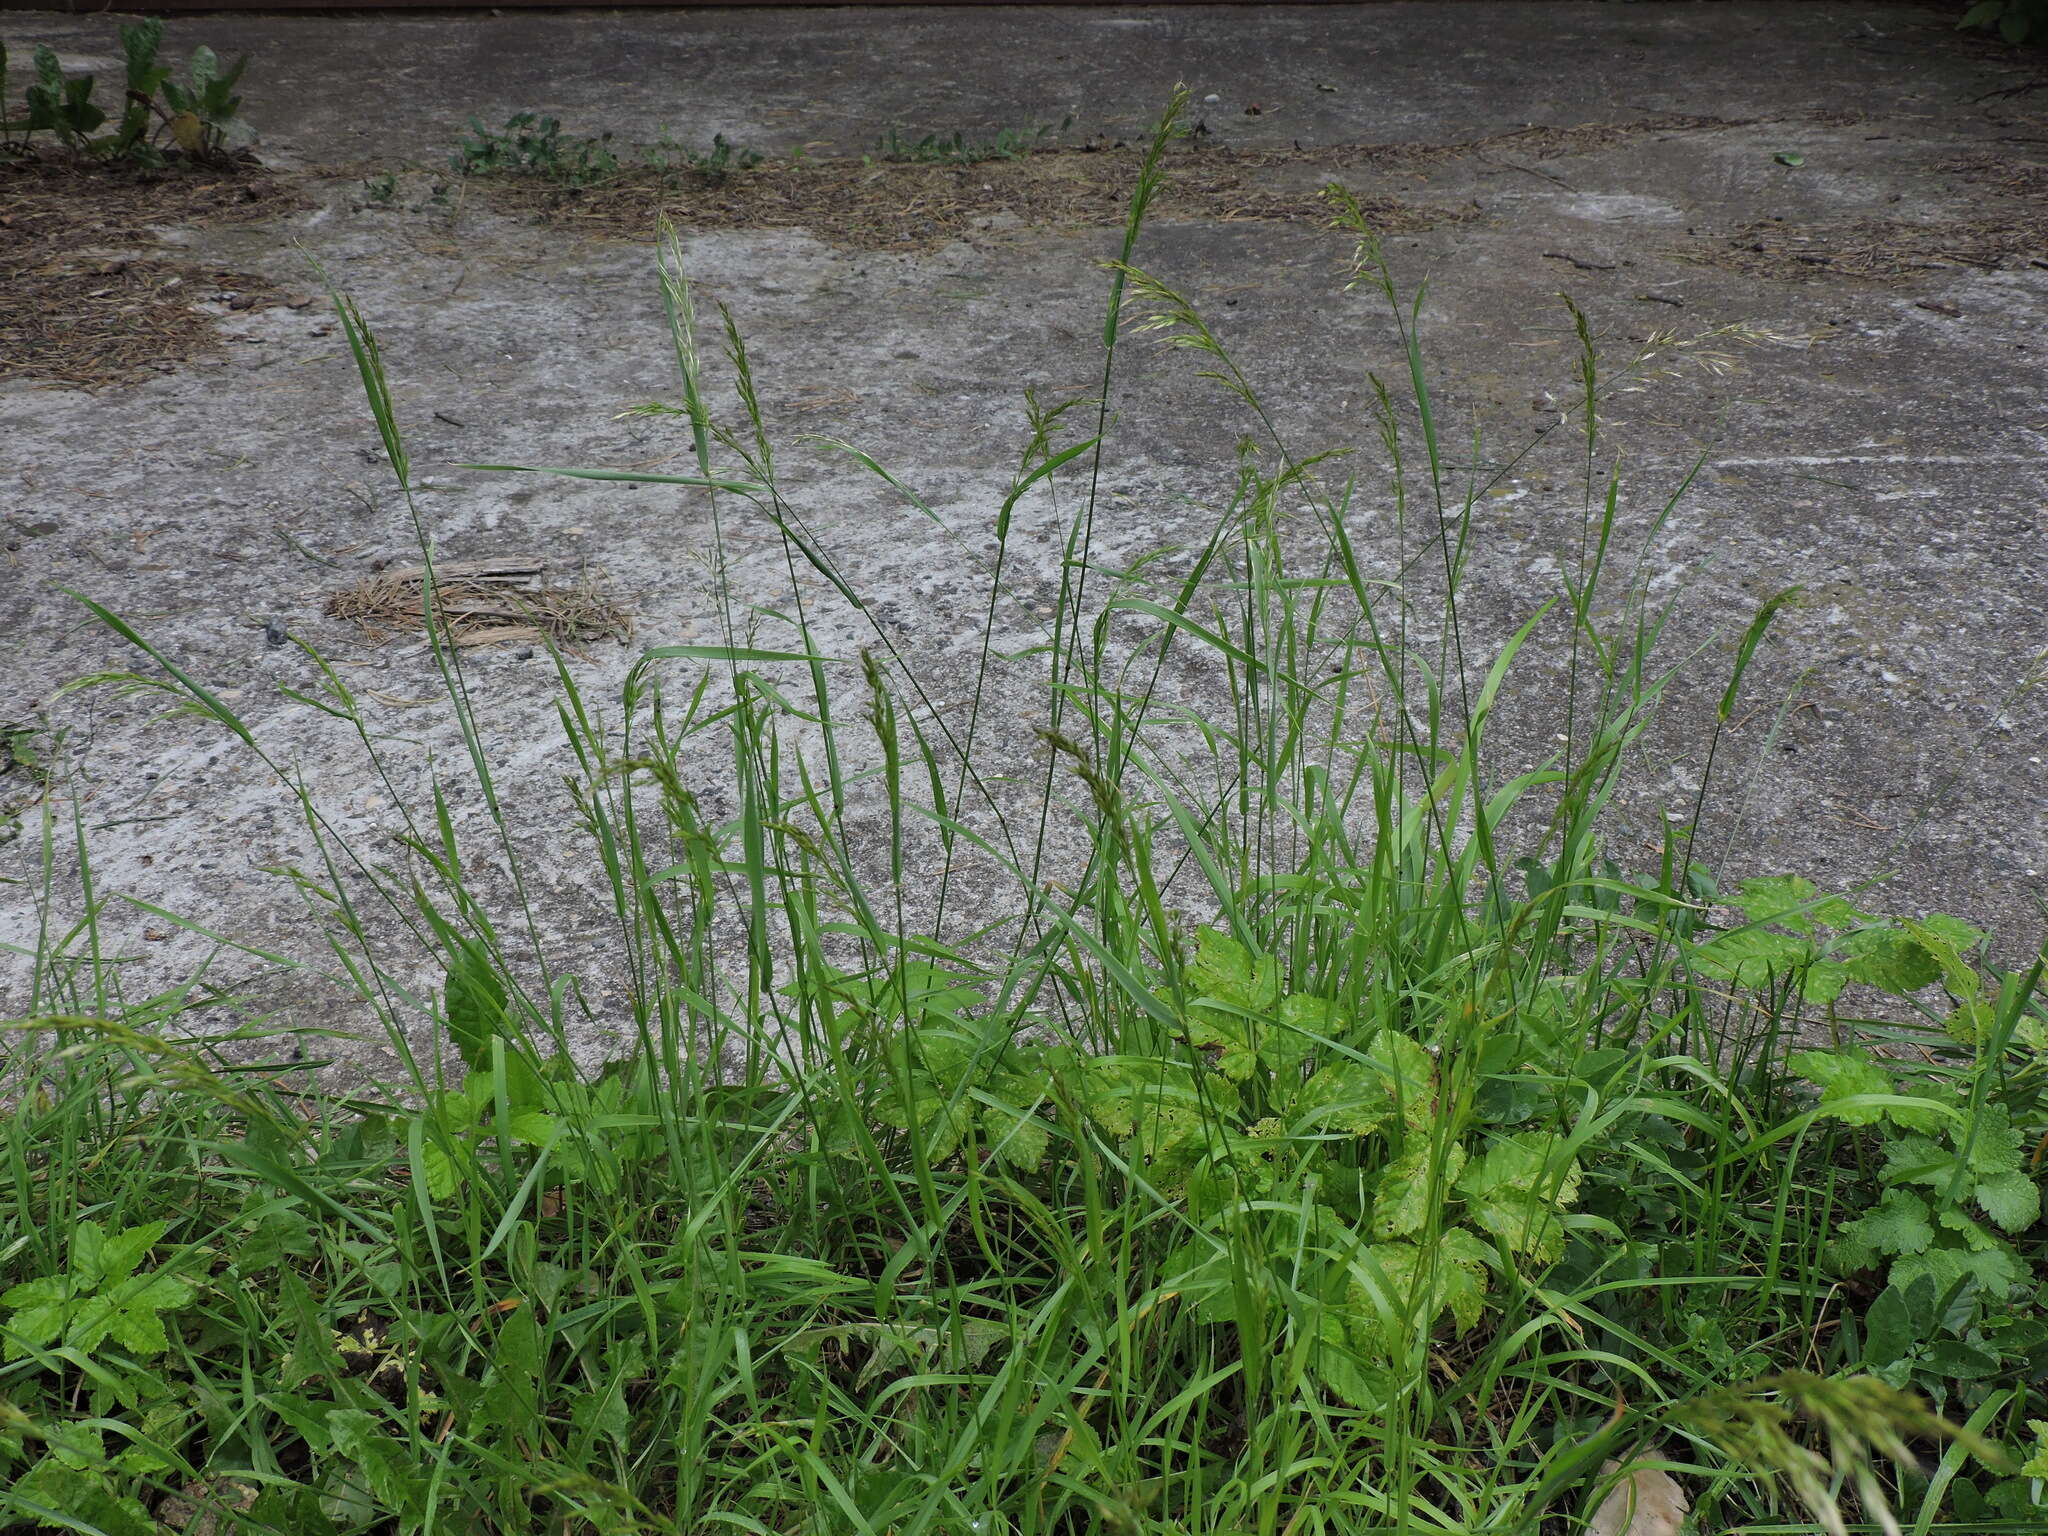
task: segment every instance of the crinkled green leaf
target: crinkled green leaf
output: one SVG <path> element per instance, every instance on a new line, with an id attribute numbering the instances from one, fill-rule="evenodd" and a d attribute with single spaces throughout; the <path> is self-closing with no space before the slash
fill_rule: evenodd
<path id="1" fill-rule="evenodd" d="M 383 1421 L 367 1412 L 354 1409 L 334 1409 L 326 1417 L 334 1454 L 352 1463 L 366 1492 L 385 1512 L 406 1517 L 418 1508 L 420 1490 L 425 1486 L 408 1448 L 386 1431 Z"/>
<path id="2" fill-rule="evenodd" d="M 451 1040 L 465 1064 L 475 1070 L 488 1064 L 490 1038 L 506 1031 L 507 991 L 487 948 L 475 939 L 464 937 L 453 941 L 444 986 L 444 1015 Z"/>
<path id="3" fill-rule="evenodd" d="M 1843 1227 L 1841 1237 L 1847 1241 L 1878 1255 L 1894 1255 L 1922 1252 L 1933 1242 L 1934 1234 L 1929 1207 L 1921 1197 L 1907 1190 L 1891 1189 L 1886 1192 L 1877 1206 Z"/>
<path id="4" fill-rule="evenodd" d="M 156 1274 L 146 1278 L 137 1289 L 125 1287 L 114 1303 L 107 1329 L 108 1336 L 133 1354 L 150 1355 L 162 1352 L 169 1344 L 161 1313 L 175 1311 L 189 1304 L 194 1296 L 189 1286 L 172 1276 Z"/>
<path id="5" fill-rule="evenodd" d="M 1895 1138 L 1885 1144 L 1886 1164 L 1882 1176 L 1888 1183 L 1924 1185 L 1945 1194 L 1954 1178 L 1960 1160 L 1952 1150 L 1935 1142 L 1925 1135 L 1913 1134 Z M 1967 1193 L 1971 1181 L 1966 1177 L 1963 1181 L 1963 1192 Z"/>
<path id="6" fill-rule="evenodd" d="M 1448 1311 L 1460 1335 L 1479 1321 L 1490 1279 L 1491 1251 L 1470 1232 L 1456 1227 L 1446 1230 L 1429 1249 L 1405 1240 L 1375 1242 L 1359 1250 L 1347 1291 L 1349 1332 L 1355 1343 L 1375 1343 L 1383 1354 L 1386 1348 L 1385 1330 L 1391 1323 L 1428 1334 Z"/>
<path id="7" fill-rule="evenodd" d="M 104 1229 L 98 1222 L 88 1219 L 78 1222 L 72 1232 L 70 1250 L 70 1269 L 80 1290 L 89 1291 L 97 1288 L 103 1275 L 102 1256 L 106 1241 Z"/>
<path id="8" fill-rule="evenodd" d="M 1380 1408 L 1389 1398 L 1394 1384 L 1376 1331 L 1361 1332 L 1356 1322 L 1340 1308 L 1330 1306 L 1318 1317 L 1316 1338 L 1317 1348 L 1311 1363 L 1317 1377 L 1336 1396 L 1354 1408 L 1369 1411 Z"/>
<path id="9" fill-rule="evenodd" d="M 1875 1105 L 1842 1105 L 1842 1100 L 1871 1095 L 1896 1096 L 1893 1078 L 1858 1047 L 1837 1051 L 1808 1051 L 1792 1054 L 1787 1063 L 1790 1069 L 1822 1089 L 1820 1104 L 1823 1112 L 1851 1124 L 1874 1124 L 1886 1117 L 1886 1107 Z"/>
<path id="10" fill-rule="evenodd" d="M 6 1325 L 8 1336 L 5 1342 L 4 1358 L 11 1361 L 22 1358 L 30 1345 L 47 1346 L 55 1343 L 62 1337 L 71 1313 L 71 1307 L 68 1303 L 48 1302 L 25 1307 L 9 1316 Z"/>
<path id="11" fill-rule="evenodd" d="M 93 1260 L 85 1260 L 83 1248 L 75 1247 L 73 1266 L 83 1284 L 109 1286 L 127 1279 L 150 1250 L 165 1234 L 169 1225 L 162 1220 L 127 1228 L 100 1241 Z M 86 1223 L 93 1231 L 96 1237 L 99 1231 L 96 1224 Z"/>
<path id="12" fill-rule="evenodd" d="M 1017 1168 L 1031 1170 L 1039 1167 L 1050 1145 L 1050 1128 L 1044 1119 L 1008 1104 L 984 1104 L 980 1110 L 983 1135 L 992 1153 Z"/>
<path id="13" fill-rule="evenodd" d="M 1250 1013 L 1268 1013 L 1277 1007 L 1281 996 L 1278 959 L 1271 956 L 1254 956 L 1245 946 L 1216 929 L 1204 927 L 1198 934 L 1196 955 L 1188 966 L 1188 984 L 1194 995 L 1212 997 Z"/>
<path id="14" fill-rule="evenodd" d="M 1387 1238 L 1408 1236 L 1422 1230 L 1432 1209 L 1440 1209 L 1450 1197 L 1450 1191 L 1468 1162 L 1464 1148 L 1452 1143 L 1440 1161 L 1429 1141 L 1418 1137 L 1404 1154 L 1385 1167 L 1377 1177 L 1371 1227 L 1373 1236 Z M 1436 1178 L 1430 1177 L 1433 1165 L 1438 1169 Z"/>
<path id="15" fill-rule="evenodd" d="M 1799 988 L 1802 998 L 1811 1003 L 1824 1005 L 1837 1001 L 1851 977 L 1847 967 L 1835 961 L 1818 959 L 1800 974 Z"/>
<path id="16" fill-rule="evenodd" d="M 1282 1158 L 1288 1144 L 1284 1138 L 1260 1133 L 1275 1124 L 1263 1121 L 1249 1133 L 1227 1128 L 1212 1128 L 1205 1140 L 1207 1150 L 1190 1173 L 1186 1188 L 1197 1216 L 1208 1216 L 1241 1200 L 1259 1200 L 1278 1189 Z"/>
<path id="17" fill-rule="evenodd" d="M 543 1147 L 553 1140 L 560 1122 L 556 1116 L 536 1108 L 522 1108 L 514 1111 L 508 1119 L 506 1129 L 514 1141 L 530 1146 Z"/>
<path id="18" fill-rule="evenodd" d="M 26 1308 L 67 1300 L 73 1293 L 73 1280 L 67 1275 L 41 1277 L 17 1285 L 0 1295 L 0 1305 L 18 1308 Z"/>
<path id="19" fill-rule="evenodd" d="M 1944 1028 L 1951 1038 L 1968 1048 L 1979 1049 L 1988 1043 L 1997 1020 L 1997 1012 L 1992 1004 L 1980 998 L 1969 998 L 1960 1003 L 1944 1020 Z"/>
<path id="20" fill-rule="evenodd" d="M 482 1112 L 479 1103 L 488 1104 L 490 1100 L 488 1074 L 475 1074 L 462 1091 L 447 1090 L 430 1092 L 427 1096 L 427 1113 L 431 1115 L 434 1123 L 451 1135 L 459 1135 L 472 1129 L 480 1122 Z"/>
<path id="21" fill-rule="evenodd" d="M 1302 1135 L 1342 1131 L 1365 1136 L 1398 1119 L 1414 1130 L 1426 1127 L 1435 1115 L 1435 1064 L 1426 1050 L 1415 1041 L 1393 1030 L 1382 1030 L 1366 1045 L 1364 1061 L 1347 1056 L 1321 1069 L 1304 1084 L 1291 1106 L 1296 1128 Z"/>
<path id="22" fill-rule="evenodd" d="M 2029 1419 L 2026 1427 L 2035 1437 L 2034 1451 L 2030 1459 L 2017 1470 L 2021 1478 L 2048 1479 L 2048 1421 Z"/>
<path id="23" fill-rule="evenodd" d="M 1890 1275 L 1892 1285 L 1907 1286 L 1924 1274 L 1932 1281 L 1937 1293 L 1944 1293 L 1964 1276 L 1976 1280 L 1994 1301 L 2003 1301 L 2026 1276 L 2026 1268 L 2008 1246 L 2002 1243 L 1980 1251 L 1960 1247 L 1934 1246 L 1921 1253 L 1902 1255 L 1893 1265 Z"/>
<path id="24" fill-rule="evenodd" d="M 974 1106 L 967 1100 L 928 1091 L 916 1095 L 907 1102 L 896 1092 L 883 1092 L 874 1108 L 875 1117 L 883 1123 L 906 1133 L 916 1133 L 927 1163 L 936 1164 L 951 1156 L 963 1140 L 972 1118 Z"/>
<path id="25" fill-rule="evenodd" d="M 1959 954 L 1965 953 L 1988 941 L 1990 934 L 1960 919 L 1941 913 L 1933 913 L 1907 925 L 1918 933 L 1920 930 L 1945 942 Z"/>
<path id="26" fill-rule="evenodd" d="M 1961 1209 L 1953 1206 L 1944 1206 L 1936 1210 L 1935 1218 L 1939 1226 L 1960 1235 L 1966 1248 L 1980 1252 L 2003 1246 L 2003 1239 Z"/>
<path id="27" fill-rule="evenodd" d="M 1385 1360 L 1390 1354 L 1389 1329 L 1404 1333 L 1413 1325 L 1424 1299 L 1415 1293 L 1420 1253 L 1413 1243 L 1397 1240 L 1364 1244 L 1348 1243 L 1343 1308 L 1345 1335 L 1359 1353 L 1374 1361 Z"/>
<path id="28" fill-rule="evenodd" d="M 1212 1078 L 1205 1083 L 1181 1063 L 1140 1056 L 1105 1056 L 1086 1059 L 1075 1073 L 1082 1101 L 1091 1117 L 1111 1136 L 1121 1139 L 1133 1136 L 1140 1121 L 1163 1112 L 1193 1117 L 1198 1123 L 1212 1102 L 1226 1113 L 1236 1108 L 1236 1091 Z"/>
<path id="29" fill-rule="evenodd" d="M 1902 1105 L 1891 1071 L 1858 1046 L 1835 1051 L 1807 1051 L 1794 1054 L 1787 1062 L 1790 1069 L 1821 1088 L 1820 1112 L 1858 1126 L 1873 1124 L 1887 1119 L 1913 1130 L 1932 1133 L 1940 1128 L 1943 1117 L 1934 1109 Z M 1843 1101 L 1876 1095 L 1892 1102 L 1856 1104 Z"/>
<path id="30" fill-rule="evenodd" d="M 1458 1334 L 1462 1336 L 1478 1323 L 1483 1312 L 1485 1298 L 1490 1282 L 1489 1262 L 1493 1257 L 1492 1252 L 1465 1228 L 1455 1227 L 1444 1232 L 1439 1241 L 1437 1277 L 1445 1307 L 1450 1311 Z"/>
<path id="31" fill-rule="evenodd" d="M 1959 1129 L 1952 1133 L 1957 1140 L 1967 1142 L 1968 1166 L 1979 1179 L 2015 1172 L 2023 1167 L 2025 1140 L 2023 1133 L 2011 1124 L 2009 1112 L 2003 1104 L 1985 1104 L 1977 1110 L 1972 1130 Z"/>
<path id="32" fill-rule="evenodd" d="M 800 1357 L 816 1358 L 822 1346 L 829 1344 L 843 1351 L 858 1351 L 865 1356 L 854 1385 L 864 1388 L 889 1371 L 965 1371 L 979 1366 L 997 1347 L 1012 1340 L 1012 1330 L 1006 1324 L 971 1318 L 957 1318 L 937 1327 L 897 1321 L 844 1323 L 805 1330 L 790 1342 Z"/>
<path id="33" fill-rule="evenodd" d="M 2015 1170 L 1980 1180 L 1975 1191 L 1977 1201 L 1994 1222 L 2007 1233 L 2020 1233 L 2039 1219 L 2041 1208 L 2040 1189 L 2024 1172 Z"/>
<path id="34" fill-rule="evenodd" d="M 1983 984 L 1975 968 L 1965 957 L 1989 936 L 1967 924 L 1941 914 L 1934 914 L 1921 921 L 1904 921 L 1903 928 L 1932 958 L 1940 969 L 1942 982 L 1952 996 L 1964 1000 L 1977 998 Z"/>
<path id="35" fill-rule="evenodd" d="M 1773 876 L 1742 880 L 1732 902 L 1751 923 L 1773 923 L 1811 934 L 1815 920 L 1834 928 L 1847 927 L 1867 917 L 1839 897 L 1819 898 L 1818 889 L 1805 879 L 1796 876 Z"/>
<path id="36" fill-rule="evenodd" d="M 1755 927 L 1722 934 L 1705 944 L 1696 946 L 1690 951 L 1694 965 L 1704 973 L 1747 988 L 1765 988 L 1788 974 L 1808 968 L 1818 956 L 1811 940 Z"/>
<path id="37" fill-rule="evenodd" d="M 1502 1241 L 1519 1258 L 1538 1265 L 1553 1263 L 1562 1254 L 1564 1231 L 1560 1213 L 1575 1202 L 1581 1175 L 1575 1158 L 1557 1159 L 1561 1139 L 1546 1132 L 1526 1131 L 1496 1140 L 1486 1153 L 1469 1165 L 1457 1183 L 1469 1220 Z"/>
<path id="38" fill-rule="evenodd" d="M 1283 1073 L 1295 1068 L 1325 1040 L 1335 1035 L 1339 1022 L 1336 1004 L 1326 999 L 1296 993 L 1283 997 L 1279 1010 L 1280 1027 L 1266 1032 L 1259 1040 L 1259 1054 L 1271 1071 Z"/>
<path id="39" fill-rule="evenodd" d="M 429 1195 L 433 1200 L 442 1201 L 453 1198 L 462 1184 L 461 1172 L 453 1158 L 431 1139 L 423 1145 L 420 1163 L 420 1170 Z"/>
<path id="40" fill-rule="evenodd" d="M 889 1051 L 890 1066 L 900 1075 L 924 1080 L 949 1088 L 963 1080 L 974 1068 L 979 1046 L 973 1037 L 958 1029 L 946 1026 L 926 1026 L 901 1031 L 892 1042 Z"/>
<path id="41" fill-rule="evenodd" d="M 117 1495 L 97 1469 L 75 1468 L 54 1455 L 37 1461 L 8 1489 L 14 1509 L 47 1508 L 79 1523 L 68 1528 L 99 1532 L 101 1536 L 153 1536 L 160 1529 L 137 1498 Z"/>
<path id="42" fill-rule="evenodd" d="M 1848 934 L 1837 947 L 1836 954 L 1854 980 L 1878 987 L 1894 995 L 1904 996 L 1942 979 L 1942 968 L 1928 949 L 1905 930 L 1893 927 L 1871 927 Z"/>
<path id="43" fill-rule="evenodd" d="M 1170 1254 L 1159 1271 L 1165 1277 L 1162 1289 L 1175 1293 L 1197 1321 L 1213 1325 L 1228 1324 L 1236 1320 L 1239 1287 L 1247 1288 L 1262 1304 L 1282 1288 L 1268 1266 L 1246 1261 L 1242 1253 L 1204 1233 L 1191 1238 Z"/>
<path id="44" fill-rule="evenodd" d="M 1254 957 L 1243 945 L 1216 930 L 1205 928 L 1199 933 L 1197 953 L 1187 968 L 1188 1005 L 1185 1021 L 1189 1042 L 1197 1048 L 1218 1050 L 1217 1069 L 1229 1078 L 1242 1083 L 1252 1076 L 1268 1036 L 1286 1033 L 1273 1019 L 1280 1002 L 1279 966 L 1275 956 Z"/>

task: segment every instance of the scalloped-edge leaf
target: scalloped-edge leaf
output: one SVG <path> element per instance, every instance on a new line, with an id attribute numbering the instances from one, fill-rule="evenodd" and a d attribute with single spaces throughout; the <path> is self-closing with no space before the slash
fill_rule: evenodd
<path id="1" fill-rule="evenodd" d="M 2033 1225 L 2039 1218 L 2041 1210 L 2041 1194 L 2038 1185 L 2022 1171 L 2016 1170 L 1978 1182 L 1975 1194 L 1978 1203 L 1995 1223 L 2008 1234 L 2018 1234 Z"/>

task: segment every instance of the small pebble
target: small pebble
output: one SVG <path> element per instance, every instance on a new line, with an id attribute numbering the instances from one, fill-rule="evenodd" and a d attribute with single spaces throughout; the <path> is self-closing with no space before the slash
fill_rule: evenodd
<path id="1" fill-rule="evenodd" d="M 272 617 L 265 621 L 264 632 L 266 643 L 272 648 L 282 648 L 287 642 L 287 632 L 283 619 L 276 617 Z"/>
<path id="2" fill-rule="evenodd" d="M 1212 93 L 1204 97 L 1205 104 L 1217 104 L 1220 100 L 1220 95 Z"/>

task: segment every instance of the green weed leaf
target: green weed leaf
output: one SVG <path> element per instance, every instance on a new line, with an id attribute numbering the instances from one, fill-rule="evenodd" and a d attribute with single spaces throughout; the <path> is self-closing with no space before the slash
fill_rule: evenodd
<path id="1" fill-rule="evenodd" d="M 1856 1103 L 1844 1101 L 1877 1097 L 1895 1101 L 1900 1097 L 1890 1072 L 1861 1048 L 1852 1047 L 1837 1051 L 1811 1051 L 1796 1053 L 1787 1060 L 1788 1067 L 1822 1089 L 1820 1104 L 1822 1114 L 1855 1125 L 1869 1125 L 1889 1120 L 1917 1131 L 1932 1133 L 1938 1131 L 1943 1119 L 1936 1110 L 1895 1103 Z"/>
<path id="2" fill-rule="evenodd" d="M 2016 1234 L 2033 1225 L 2039 1218 L 2041 1210 L 2041 1193 L 2036 1183 L 2023 1172 L 2015 1170 L 1991 1176 L 1979 1182 L 1974 1193 L 1977 1202 L 1997 1225 L 2009 1234 Z"/>
<path id="3" fill-rule="evenodd" d="M 1930 1247 L 1923 1252 L 1901 1256 L 1892 1267 L 1890 1278 L 1893 1285 L 1909 1285 L 1923 1276 L 1931 1280 L 1938 1294 L 1945 1294 L 1964 1278 L 1976 1282 L 1994 1302 L 2003 1301 L 2026 1277 L 2027 1270 L 2007 1244 L 1979 1250 L 1945 1246 Z"/>
<path id="4" fill-rule="evenodd" d="M 19 1359 L 31 1345 L 62 1344 L 88 1354 L 109 1338 L 131 1353 L 146 1356 L 163 1352 L 169 1342 L 160 1314 L 181 1310 L 194 1299 L 191 1286 L 162 1270 L 136 1276 L 137 1267 L 168 1229 L 164 1221 L 145 1223 L 108 1236 L 99 1224 L 87 1219 L 74 1228 L 68 1274 L 38 1278 L 16 1286 L 0 1296 L 0 1304 L 16 1309 L 8 1321 L 7 1359 Z"/>
<path id="5" fill-rule="evenodd" d="M 460 938 L 450 956 L 444 990 L 444 1008 L 449 1034 L 465 1064 L 474 1071 L 487 1067 L 490 1059 L 489 1040 L 506 1030 L 506 990 L 487 949 L 475 939 Z"/>
<path id="6" fill-rule="evenodd" d="M 325 1416 L 333 1452 L 354 1465 L 364 1489 L 383 1512 L 403 1517 L 417 1514 L 422 1480 L 409 1451 L 388 1433 L 382 1420 L 364 1410 L 334 1409 Z"/>
<path id="7" fill-rule="evenodd" d="M 1839 897 L 1821 898 L 1818 891 L 1808 880 L 1794 876 L 1774 876 L 1743 880 L 1733 902 L 1751 923 L 1775 923 L 1810 935 L 1815 920 L 1835 928 L 1846 928 L 1868 918 Z"/>
<path id="8" fill-rule="evenodd" d="M 1247 1081 L 1254 1073 L 1267 1036 L 1292 1035 L 1271 1021 L 1280 1003 L 1279 965 L 1275 956 L 1256 957 L 1240 943 L 1215 929 L 1205 928 L 1199 933 L 1197 955 L 1188 967 L 1187 982 L 1191 993 L 1186 1022 L 1189 1042 L 1198 1049 L 1218 1049 L 1217 1069 L 1234 1081 Z"/>
<path id="9" fill-rule="evenodd" d="M 1441 1208 L 1468 1161 L 1467 1153 L 1455 1143 L 1447 1147 L 1436 1177 L 1429 1176 L 1437 1160 L 1431 1143 L 1419 1137 L 1400 1158 L 1389 1164 L 1378 1176 L 1371 1229 L 1374 1236 L 1388 1238 L 1409 1236 L 1422 1230 L 1432 1210 Z"/>
<path id="10" fill-rule="evenodd" d="M 1924 1253 L 1933 1241 L 1933 1214 L 1927 1210 L 1927 1202 L 1909 1190 L 1887 1190 L 1876 1206 L 1845 1227 L 1842 1235 L 1875 1253 Z"/>
<path id="11" fill-rule="evenodd" d="M 1932 954 L 1906 930 L 1888 927 L 1861 929 L 1843 939 L 1837 951 L 1852 978 L 1895 995 L 1904 996 L 1942 979 L 1943 968 Z"/>
<path id="12" fill-rule="evenodd" d="M 1434 1061 L 1419 1043 L 1393 1030 L 1382 1030 L 1370 1040 L 1363 1060 L 1345 1057 L 1321 1069 L 1304 1084 L 1291 1107 L 1296 1132 L 1300 1134 L 1327 1134 L 1335 1130 L 1366 1136 L 1398 1121 L 1413 1130 L 1428 1126 L 1435 1113 L 1436 1082 Z"/>
<path id="13" fill-rule="evenodd" d="M 1576 1202 L 1581 1175 L 1576 1159 L 1557 1159 L 1561 1140 L 1548 1132 L 1526 1131 L 1499 1140 L 1465 1170 L 1455 1188 L 1465 1200 L 1468 1218 L 1501 1241 L 1517 1258 L 1539 1265 L 1555 1262 L 1563 1250 L 1563 1228 L 1560 1212 Z"/>

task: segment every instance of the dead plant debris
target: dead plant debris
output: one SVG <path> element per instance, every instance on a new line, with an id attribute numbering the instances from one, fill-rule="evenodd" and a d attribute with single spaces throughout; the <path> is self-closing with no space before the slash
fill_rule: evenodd
<path id="1" fill-rule="evenodd" d="M 547 582 L 547 563 L 542 557 L 512 556 L 486 560 L 435 562 L 432 606 L 454 644 L 464 647 L 549 640 L 565 645 L 612 635 L 624 642 L 633 638 L 633 617 L 587 569 L 571 582 Z M 327 614 L 355 622 L 371 643 L 380 645 L 398 634 L 426 632 L 426 568 L 404 567 L 378 571 L 327 599 Z"/>
<path id="2" fill-rule="evenodd" d="M 2036 199 L 2048 199 L 2048 163 L 2020 158 L 2007 154 L 1981 152 L 1944 162 L 1936 170 L 1978 186 L 1984 186 L 2006 195 Z"/>
<path id="3" fill-rule="evenodd" d="M 1758 277 L 1792 281 L 1841 276 L 1896 282 L 1928 270 L 1959 266 L 1994 269 L 2011 259 L 2033 257 L 2048 249 L 2048 207 L 2034 203 L 1983 216 L 1932 223 L 1858 220 L 1812 225 L 1772 222 L 1750 224 L 1720 238 L 1695 242 L 1674 252 L 1682 259 Z"/>
<path id="4" fill-rule="evenodd" d="M 91 390 L 130 381 L 203 352 L 213 344 L 215 314 L 197 306 L 216 304 L 239 310 L 266 308 L 288 300 L 277 286 L 257 275 L 213 270 L 159 254 L 158 228 L 271 218 L 298 203 L 286 182 L 255 166 L 129 171 L 47 155 L 0 156 L 0 377 L 29 377 Z"/>
<path id="5" fill-rule="evenodd" d="M 831 161 L 769 165 L 711 181 L 691 172 L 635 172 L 599 186 L 571 189 L 527 181 L 486 182 L 491 198 L 532 212 L 544 222 L 602 234 L 646 236 L 661 213 L 693 229 L 805 229 L 828 243 L 858 249 L 917 249 L 1004 229 L 1103 226 L 1122 221 L 1135 171 L 1135 153 L 1071 150 L 966 166 Z M 1275 168 L 1330 168 L 1332 161 L 1324 152 L 1266 153 L 1207 150 L 1182 156 L 1154 206 L 1162 219 L 1298 222 L 1326 216 L 1317 196 L 1323 178 L 1289 179 Z M 1469 211 L 1361 197 L 1371 217 L 1388 232 L 1412 231 L 1473 216 Z"/>
<path id="6" fill-rule="evenodd" d="M 660 214 L 695 229 L 803 228 L 831 244 L 860 249 L 915 249 L 1010 228 L 1098 227 L 1122 222 L 1140 154 L 1136 146 L 1095 144 L 1040 150 L 1017 158 L 964 165 L 877 162 L 847 158 L 771 164 L 712 178 L 687 168 L 631 170 L 603 183 L 572 189 L 529 178 L 476 178 L 470 189 L 502 206 L 593 233 L 645 238 Z M 1741 127 L 1743 121 L 1684 114 L 1664 114 L 1628 122 L 1529 127 L 1461 143 L 1346 145 L 1268 150 L 1237 149 L 1197 139 L 1171 152 L 1171 171 L 1153 207 L 1163 220 L 1321 222 L 1328 214 L 1318 195 L 1323 185 L 1346 174 L 1421 175 L 1430 166 L 1465 156 L 1510 153 L 1537 160 L 1594 152 L 1638 138 Z M 1420 204 L 1394 188 L 1352 188 L 1378 230 L 1398 234 L 1473 218 L 1473 209 Z"/>
<path id="7" fill-rule="evenodd" d="M 1694 241 L 1672 253 L 1683 259 L 1759 277 L 1793 281 L 1826 277 L 1850 277 L 1894 283 L 1926 271 L 1959 266 L 1992 270 L 2014 260 L 2039 259 L 2048 249 L 2048 164 L 1997 151 L 1978 151 L 1931 166 L 1933 176 L 1968 183 L 1975 191 L 1968 216 L 1919 221 L 1866 219 L 1821 223 L 1762 220 L 1719 236 Z"/>

